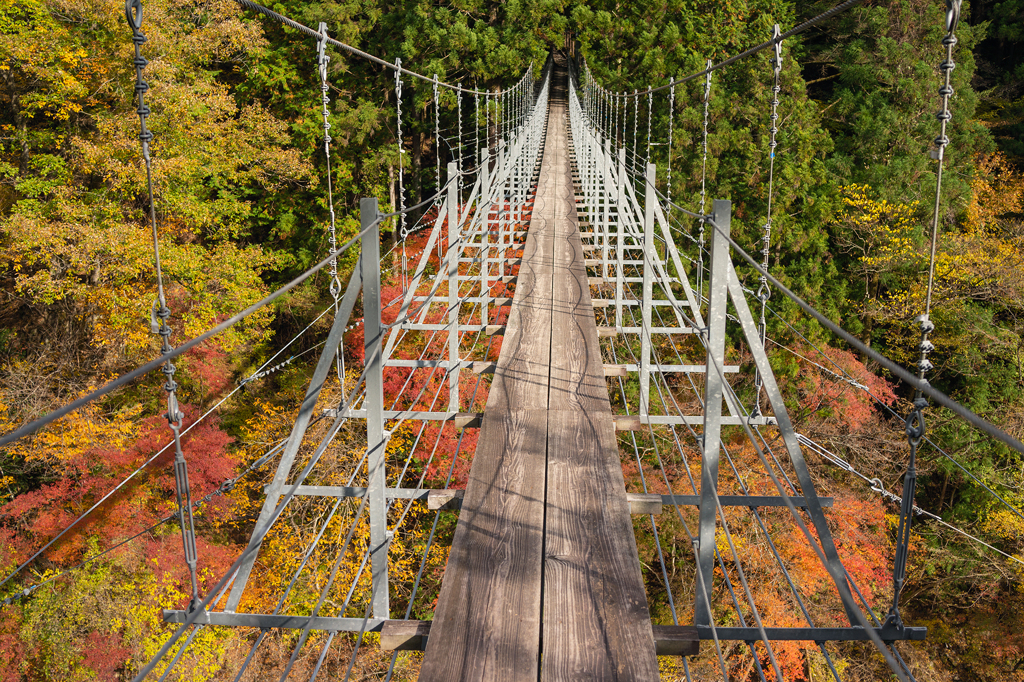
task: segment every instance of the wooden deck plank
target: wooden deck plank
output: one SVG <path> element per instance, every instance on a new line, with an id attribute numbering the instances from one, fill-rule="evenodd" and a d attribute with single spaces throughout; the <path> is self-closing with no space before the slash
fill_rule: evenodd
<path id="1" fill-rule="evenodd" d="M 422 682 L 457 680 L 536 681 L 538 676 L 541 618 L 540 594 L 545 479 L 536 472 L 544 470 L 546 454 L 547 410 L 530 410 L 486 415 L 473 464 L 419 677 Z"/>
<path id="2" fill-rule="evenodd" d="M 556 263 L 553 277 L 551 346 L 558 351 L 552 353 L 549 404 L 549 409 L 571 409 L 610 412 L 610 408 L 598 335 L 585 271 L 582 265 L 582 246 L 577 233 L 571 233 L 555 238 Z"/>
<path id="3" fill-rule="evenodd" d="M 550 127 L 562 133 L 550 140 L 552 156 L 563 160 L 555 190 L 557 211 L 552 292 L 552 349 L 549 405 L 547 492 L 545 511 L 545 545 L 542 680 L 658 680 L 659 674 L 651 623 L 626 494 L 586 270 L 566 152 L 568 140 L 564 105 L 553 101 L 549 118 Z"/>
<path id="4" fill-rule="evenodd" d="M 540 188 L 538 192 L 535 209 L 527 236 L 515 294 L 510 310 L 493 382 L 489 392 L 487 411 L 507 411 L 511 409 L 543 409 L 547 408 L 551 339 L 551 323 L 552 251 L 550 198 L 543 195 Z"/>
<path id="5" fill-rule="evenodd" d="M 602 416 L 575 411 L 550 411 L 548 431 L 548 492 L 546 510 L 543 635 L 544 653 L 541 680 L 552 682 L 566 680 L 657 680 L 659 672 L 646 595 L 641 574 L 613 425 Z"/>

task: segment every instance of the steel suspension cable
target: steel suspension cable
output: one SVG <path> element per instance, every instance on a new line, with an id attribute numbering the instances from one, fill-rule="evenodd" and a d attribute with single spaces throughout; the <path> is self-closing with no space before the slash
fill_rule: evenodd
<path id="1" fill-rule="evenodd" d="M 156 217 L 151 154 L 149 144 L 153 137 L 146 124 L 150 110 L 144 100 L 149 87 L 143 76 L 148 60 L 142 56 L 141 49 L 147 39 L 141 30 L 143 15 L 141 0 L 125 0 L 125 17 L 132 31 L 135 56 L 133 62 L 136 72 L 135 92 L 138 99 L 138 113 L 140 120 L 140 139 L 147 180 L 147 188 L 157 290 L 157 299 L 151 312 L 151 331 L 161 337 L 161 352 L 165 359 L 162 369 L 165 378 L 164 389 L 167 395 L 167 411 L 164 416 L 172 433 L 174 448 L 174 460 L 175 490 L 185 563 L 188 568 L 192 594 L 190 610 L 199 599 L 197 568 L 197 555 L 188 468 L 181 445 L 181 430 L 185 416 L 179 407 L 176 391 L 178 385 L 175 379 L 176 368 L 170 357 L 172 349 L 170 338 L 172 331 L 168 324 L 171 312 L 166 302 Z"/>
<path id="2" fill-rule="evenodd" d="M 773 649 L 765 631 L 762 621 L 743 569 L 720 501 L 716 490 L 712 490 L 715 500 L 717 509 L 736 568 L 746 598 L 751 608 L 751 613 L 761 637 L 761 641 L 765 646 L 776 677 L 781 682 L 782 676 Z M 653 356 L 657 367 L 655 384 L 663 409 L 667 412 L 667 404 L 662 393 L 658 376 L 664 382 L 664 371 L 656 352 Z M 654 438 L 653 424 L 648 426 L 651 433 L 653 446 L 658 457 L 659 465 L 663 479 L 671 495 L 672 487 L 668 481 L 666 471 Z M 632 326 L 639 328 L 641 334 L 647 334 L 653 345 L 652 334 L 643 319 L 638 323 L 632 306 L 629 310 Z M 722 564 L 723 576 L 727 573 L 723 562 L 719 556 L 718 559 Z M 679 505 L 675 504 L 678 516 L 682 520 Z M 760 663 L 755 655 L 753 658 L 760 669 Z M 733 598 L 739 613 L 738 602 L 733 594 Z M 634 356 L 634 361 L 639 364 L 639 359 Z M 697 574 L 702 576 L 702 571 L 698 570 Z M 676 406 L 681 416 L 682 410 Z M 715 551 L 717 557 L 718 551 L 716 546 Z M 697 494 L 695 487 L 693 492 Z M 693 481 L 691 476 L 691 486 Z M 680 447 L 680 456 L 682 452 Z M 648 263 L 648 267 L 652 266 Z"/>
<path id="3" fill-rule="evenodd" d="M 765 271 L 769 270 L 772 223 L 772 211 L 774 180 L 775 151 L 777 146 L 776 136 L 778 132 L 778 109 L 780 88 L 780 77 L 782 65 L 782 44 L 777 39 L 781 33 L 779 25 L 775 24 L 773 31 L 774 55 L 771 63 L 774 73 L 774 81 L 770 106 L 769 179 L 768 183 L 767 214 L 762 241 L 762 264 Z M 759 279 L 759 287 L 756 294 L 760 304 L 760 315 L 758 323 L 758 330 L 762 348 L 765 344 L 766 328 L 765 309 L 772 290 L 767 285 L 767 281 L 763 275 Z M 755 417 L 761 414 L 761 397 L 763 390 L 763 382 L 760 372 L 755 371 L 755 398 L 752 413 Z"/>
<path id="4" fill-rule="evenodd" d="M 739 245 L 714 222 L 714 218 L 709 216 L 708 223 L 724 238 L 740 257 L 759 273 L 765 276 L 768 282 L 824 327 L 861 353 L 910 385 L 919 388 L 923 394 L 962 418 L 980 431 L 1024 455 L 1024 444 L 1015 438 L 926 382 L 921 383 L 917 376 L 883 355 L 875 351 L 851 334 L 840 327 L 769 273 L 763 270 L 759 263 Z"/>
<path id="5" fill-rule="evenodd" d="M 926 358 L 936 348 L 928 336 L 936 328 L 930 319 L 935 273 L 944 152 L 950 140 L 946 134 L 948 122 L 952 117 L 948 107 L 952 94 L 951 75 L 955 65 L 952 52 L 957 42 L 955 32 L 959 19 L 961 0 L 947 0 L 946 34 L 941 41 L 947 52 L 940 68 L 944 75 L 944 83 L 938 92 L 942 98 L 942 110 L 936 115 L 940 122 L 940 135 L 934 140 L 939 150 L 933 155 L 937 162 L 935 198 L 930 243 L 927 289 L 924 313 L 918 318 L 920 333 L 917 385 L 914 396 L 912 410 L 906 419 L 905 425 L 910 453 L 904 482 L 899 519 L 893 575 L 893 602 L 885 621 L 903 629 L 903 624 L 899 609 L 899 599 L 906 577 L 906 562 L 909 549 L 916 483 L 916 453 L 926 430 L 923 410 L 928 404 L 922 389 L 927 382 L 926 374 L 934 365 Z"/>
<path id="6" fill-rule="evenodd" d="M 937 452 L 960 469 L 965 474 L 1003 505 L 1009 511 L 1019 518 L 1024 522 L 1024 514 L 979 479 L 936 443 L 925 434 L 923 441 L 927 443 Z M 809 345 L 840 372 L 844 374 L 848 381 L 853 381 L 853 377 L 817 346 L 773 309 L 769 306 L 768 311 L 773 314 L 795 334 L 802 340 Z M 892 416 L 903 421 L 904 417 L 900 415 L 871 391 L 868 387 L 855 383 L 851 384 L 863 391 Z M 779 347 L 799 357 L 803 357 L 790 348 L 773 340 L 769 339 Z"/>
<path id="7" fill-rule="evenodd" d="M 705 221 L 704 216 L 706 212 L 706 189 L 708 142 L 709 110 L 712 76 L 712 72 L 708 71 L 705 82 L 703 104 L 703 113 L 702 160 L 700 197 L 699 212 L 702 216 L 699 221 L 697 273 L 696 277 L 697 283 L 697 295 L 698 303 L 703 297 L 705 241 Z M 712 64 L 712 60 L 708 59 L 707 64 L 708 69 Z"/>

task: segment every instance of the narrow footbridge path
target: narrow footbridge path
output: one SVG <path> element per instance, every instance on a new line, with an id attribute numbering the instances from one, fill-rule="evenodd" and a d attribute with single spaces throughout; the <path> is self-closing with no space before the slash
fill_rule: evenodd
<path id="1" fill-rule="evenodd" d="M 420 680 L 658 679 L 658 663 L 620 462 L 581 241 L 571 169 L 566 102 L 566 71 L 555 69 L 543 159 L 517 285 L 447 568 L 424 658 Z"/>

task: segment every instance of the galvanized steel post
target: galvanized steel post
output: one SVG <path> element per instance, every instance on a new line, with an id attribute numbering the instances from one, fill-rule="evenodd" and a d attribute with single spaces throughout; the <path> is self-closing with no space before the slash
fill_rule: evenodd
<path id="1" fill-rule="evenodd" d="M 713 219 L 717 228 L 712 234 L 706 362 L 705 409 L 704 417 L 699 522 L 698 569 L 702 574 L 705 594 L 696 597 L 694 621 L 696 625 L 710 625 L 712 616 L 706 595 L 713 593 L 713 572 L 715 557 L 715 535 L 717 512 L 717 494 L 720 448 L 724 366 L 725 326 L 727 313 L 728 291 L 729 246 L 727 239 L 730 232 L 731 201 L 715 200 L 713 206 Z"/>
<path id="2" fill-rule="evenodd" d="M 644 255 L 642 293 L 642 327 L 640 331 L 641 348 L 640 365 L 640 416 L 649 416 L 650 378 L 653 280 L 655 264 L 657 257 L 655 245 L 655 217 L 656 195 L 655 191 L 656 165 L 648 163 L 646 168 L 645 191 L 644 237 L 643 248 Z"/>
<path id="3" fill-rule="evenodd" d="M 620 147 L 618 151 L 617 206 L 616 270 L 615 277 L 615 323 L 616 329 L 622 331 L 622 309 L 624 282 L 624 264 L 625 226 L 626 196 L 625 184 L 627 180 L 625 168 L 626 147 Z"/>
<path id="4" fill-rule="evenodd" d="M 449 375 L 449 412 L 459 412 L 459 337 L 458 328 L 460 307 L 458 282 L 459 256 L 462 250 L 459 245 L 460 235 L 458 216 L 458 196 L 456 183 L 451 181 L 458 175 L 457 165 L 450 161 L 447 166 L 447 175 L 449 182 L 446 201 L 448 217 L 448 296 L 449 318 L 448 343 Z"/>
<path id="5" fill-rule="evenodd" d="M 367 417 L 368 477 L 366 494 L 370 525 L 371 572 L 373 588 L 372 610 L 374 618 L 389 618 L 388 566 L 387 557 L 389 540 L 387 526 L 385 459 L 386 435 L 384 430 L 383 409 L 382 349 L 383 333 L 381 323 L 379 222 L 378 202 L 376 198 L 361 198 L 360 203 L 361 228 L 366 232 L 361 239 L 362 249 L 361 261 L 363 288 L 364 336 L 366 394 L 364 401 Z"/>

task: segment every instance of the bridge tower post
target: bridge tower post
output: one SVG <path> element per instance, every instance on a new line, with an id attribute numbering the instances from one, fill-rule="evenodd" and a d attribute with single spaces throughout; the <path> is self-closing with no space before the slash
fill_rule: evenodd
<path id="1" fill-rule="evenodd" d="M 480 259 L 480 316 L 482 325 L 486 326 L 489 322 L 489 266 L 487 259 L 490 253 L 489 242 L 489 234 L 490 226 L 488 218 L 491 208 L 491 202 L 490 179 L 489 175 L 490 153 L 489 148 L 483 146 L 480 150 L 480 167 L 478 171 L 480 178 L 480 184 L 478 210 L 482 213 L 480 243 L 477 253 Z M 496 276 L 500 278 L 505 275 L 504 262 L 498 262 Z"/>
<path id="2" fill-rule="evenodd" d="M 449 373 L 449 412 L 459 412 L 459 334 L 458 327 L 460 310 L 458 277 L 461 248 L 458 244 L 460 233 L 458 215 L 458 193 L 457 184 L 452 181 L 458 172 L 456 162 L 449 162 L 447 166 L 447 176 L 449 181 L 446 199 L 446 205 L 448 216 L 448 295 L 449 321 L 448 345 Z M 486 307 L 481 309 L 486 313 Z M 482 262 L 482 267 L 487 264 Z"/>
<path id="3" fill-rule="evenodd" d="M 363 293 L 365 369 L 367 434 L 368 460 L 367 503 L 370 522 L 370 538 L 373 617 L 378 618 L 389 618 L 388 551 L 389 540 L 387 526 L 385 459 L 386 438 L 383 415 L 383 387 L 382 370 L 383 332 L 381 322 L 380 283 L 379 211 L 377 198 L 361 198 L 360 203 L 361 228 L 366 231 L 362 238 L 362 257 L 360 263 L 362 271 Z"/>
<path id="4" fill-rule="evenodd" d="M 718 228 L 712 232 L 708 319 L 706 343 L 705 396 L 699 514 L 698 569 L 701 573 L 695 603 L 694 621 L 697 626 L 711 625 L 712 617 L 709 599 L 713 591 L 713 573 L 715 558 L 715 536 L 717 512 L 717 493 L 720 450 L 722 406 L 724 390 L 723 381 L 725 338 L 728 296 L 728 273 L 731 265 L 727 237 L 730 233 L 731 213 L 731 201 L 715 200 L 713 204 L 713 219 Z"/>
<path id="5" fill-rule="evenodd" d="M 603 201 L 601 211 L 602 239 L 602 265 L 601 276 L 604 281 L 608 280 L 610 236 L 610 207 L 612 192 L 612 188 L 605 185 L 602 192 Z M 609 165 L 608 171 L 610 171 L 612 157 L 611 152 L 611 138 L 607 137 L 604 141 L 604 149 L 600 157 L 602 166 Z M 601 175 L 607 178 L 610 173 L 604 173 Z"/>
<path id="6" fill-rule="evenodd" d="M 640 332 L 641 349 L 639 374 L 640 382 L 640 414 L 642 418 L 649 415 L 651 345 L 653 281 L 657 253 L 655 241 L 655 212 L 657 199 L 655 190 L 656 164 L 648 163 L 646 168 L 645 189 L 644 235 L 643 248 L 644 259 L 642 289 L 642 326 Z"/>
<path id="7" fill-rule="evenodd" d="M 625 162 L 627 149 L 623 146 L 618 149 L 617 196 L 616 201 L 617 219 L 615 290 L 615 328 L 621 332 L 622 326 L 622 306 L 624 290 L 624 267 L 623 263 L 624 257 L 626 197 L 626 184 L 627 180 Z"/>

